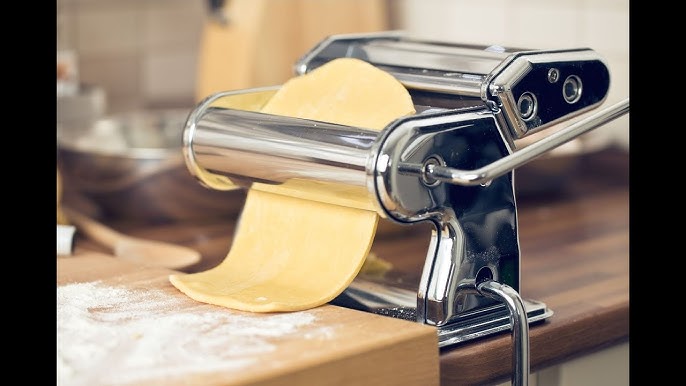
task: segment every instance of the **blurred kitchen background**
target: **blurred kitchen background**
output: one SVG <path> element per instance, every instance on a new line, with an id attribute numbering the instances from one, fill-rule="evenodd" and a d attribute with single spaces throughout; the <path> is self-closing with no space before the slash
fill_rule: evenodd
<path id="1" fill-rule="evenodd" d="M 214 91 L 279 84 L 293 75 L 292 65 L 298 57 L 327 35 L 339 33 L 402 29 L 420 37 L 469 43 L 498 44 L 504 46 L 534 48 L 590 47 L 607 59 L 611 74 L 611 87 L 606 106 L 629 97 L 629 0 L 521 0 L 517 1 L 497 0 L 486 2 L 462 0 L 96 0 L 57 0 L 57 27 L 58 61 L 64 65 L 62 76 L 84 89 L 90 86 L 90 109 L 80 109 L 80 114 L 102 115 L 140 109 L 173 108 L 191 108 L 203 97 Z M 592 133 L 595 141 L 628 148 L 628 115 Z M 58 119 L 68 119 L 75 113 L 62 111 L 69 105 L 58 100 Z M 223 17 L 227 24 L 217 22 Z"/>

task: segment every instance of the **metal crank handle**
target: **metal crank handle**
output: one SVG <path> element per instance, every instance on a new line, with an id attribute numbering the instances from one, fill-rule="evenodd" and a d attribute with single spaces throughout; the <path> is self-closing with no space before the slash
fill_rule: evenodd
<path id="1" fill-rule="evenodd" d="M 521 298 L 517 291 L 507 285 L 489 280 L 478 285 L 477 290 L 483 295 L 500 301 L 506 305 L 509 311 L 513 346 L 512 360 L 513 370 L 511 379 L 513 386 L 527 386 L 529 382 L 530 363 L 529 356 L 530 352 L 529 343 L 529 328 L 526 311 Z"/>
<path id="2" fill-rule="evenodd" d="M 398 168 L 398 173 L 414 175 L 421 175 L 428 180 L 437 180 L 453 184 L 469 186 L 483 185 L 496 178 L 510 171 L 519 167 L 549 151 L 568 142 L 573 139 L 585 133 L 624 115 L 629 111 L 629 98 L 610 107 L 604 109 L 521 149 L 483 167 L 472 170 L 466 170 L 458 169 L 433 163 L 427 163 L 421 165 L 406 163 L 401 163 Z"/>

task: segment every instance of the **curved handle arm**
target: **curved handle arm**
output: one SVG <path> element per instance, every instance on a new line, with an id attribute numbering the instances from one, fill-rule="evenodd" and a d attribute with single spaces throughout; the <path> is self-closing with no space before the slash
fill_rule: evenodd
<path id="1" fill-rule="evenodd" d="M 529 382 L 530 363 L 529 358 L 530 351 L 529 344 L 529 328 L 526 311 L 521 298 L 517 291 L 507 285 L 496 282 L 492 280 L 488 280 L 478 285 L 477 290 L 483 295 L 503 302 L 507 307 L 510 314 L 510 320 L 512 333 L 513 351 L 512 362 L 513 366 L 512 381 L 512 386 L 527 386 Z"/>
<path id="2" fill-rule="evenodd" d="M 602 110 L 554 133 L 526 147 L 478 169 L 470 170 L 463 170 L 431 163 L 420 165 L 405 163 L 398 165 L 398 173 L 420 175 L 427 180 L 436 180 L 454 184 L 470 186 L 482 185 L 528 162 L 557 147 L 562 145 L 587 132 L 603 125 L 629 112 L 629 98 L 612 106 Z"/>

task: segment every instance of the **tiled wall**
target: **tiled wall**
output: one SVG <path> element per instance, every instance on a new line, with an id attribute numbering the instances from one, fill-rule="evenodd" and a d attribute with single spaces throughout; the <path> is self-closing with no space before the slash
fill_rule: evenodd
<path id="1" fill-rule="evenodd" d="M 73 50 L 77 55 L 80 80 L 85 83 L 98 85 L 105 88 L 109 112 L 142 107 L 164 105 L 182 106 L 192 104 L 197 51 L 201 30 L 206 14 L 206 2 L 198 0 L 57 0 L 58 50 Z"/>
<path id="2" fill-rule="evenodd" d="M 80 78 L 83 82 L 100 85 L 106 90 L 109 112 L 142 107 L 186 107 L 194 104 L 197 57 L 202 28 L 208 15 L 206 0 L 57 0 L 58 49 L 69 49 L 77 54 Z M 608 60 L 612 76 L 611 90 L 607 105 L 629 96 L 629 0 L 493 0 L 486 2 L 471 0 L 388 0 L 392 28 L 404 29 L 421 36 L 457 41 L 537 48 L 592 47 Z M 628 146 L 628 117 L 622 117 L 612 124 L 615 130 L 604 130 Z"/>

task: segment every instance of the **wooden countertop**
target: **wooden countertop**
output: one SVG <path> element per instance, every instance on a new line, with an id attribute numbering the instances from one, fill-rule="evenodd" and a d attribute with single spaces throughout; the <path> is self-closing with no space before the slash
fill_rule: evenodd
<path id="1" fill-rule="evenodd" d="M 629 155 L 624 151 L 611 148 L 574 158 L 557 178 L 544 169 L 548 166 L 545 160 L 523 166 L 515 172 L 518 194 L 517 198 L 521 254 L 521 297 L 544 302 L 555 313 L 548 321 L 530 326 L 530 364 L 531 372 L 626 341 L 629 337 Z M 451 385 L 474 384 L 492 384 L 509 380 L 512 369 L 512 350 L 510 333 L 505 333 L 443 349 L 440 353 L 440 384 Z M 189 272 L 203 271 L 220 263 L 229 252 L 235 219 L 221 221 L 145 226 L 138 224 L 120 224 L 115 227 L 135 235 L 187 245 L 201 251 L 203 258 L 202 262 L 183 270 Z M 381 257 L 393 263 L 395 269 L 420 272 L 429 239 L 429 226 L 416 225 L 377 235 L 372 250 Z M 539 192 L 528 188 L 538 181 L 544 181 L 550 188 Z M 81 248 L 100 249 L 86 239 L 77 244 Z"/>

